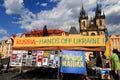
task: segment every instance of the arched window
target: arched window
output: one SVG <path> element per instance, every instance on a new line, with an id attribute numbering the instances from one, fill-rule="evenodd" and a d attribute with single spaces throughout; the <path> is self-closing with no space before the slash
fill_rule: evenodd
<path id="1" fill-rule="evenodd" d="M 91 33 L 91 36 L 95 36 L 95 33 Z"/>

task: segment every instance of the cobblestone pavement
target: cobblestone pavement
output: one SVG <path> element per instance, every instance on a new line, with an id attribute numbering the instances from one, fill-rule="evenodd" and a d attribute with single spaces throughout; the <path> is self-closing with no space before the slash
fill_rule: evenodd
<path id="1" fill-rule="evenodd" d="M 0 73 L 0 80 L 62 80 L 61 78 L 60 73 L 58 77 L 58 73 L 57 69 L 48 69 L 50 68 L 46 69 L 42 68 L 44 69 L 37 69 L 24 72 L 19 73 L 21 72 L 19 71 L 13 71 Z M 65 80 L 67 79 L 68 80 L 82 80 L 82 75 L 81 77 L 78 73 L 77 75 L 70 74 L 68 75 L 67 73 L 67 76 L 70 76 L 65 78 L 66 79 L 62 79 Z M 99 80 L 97 79 L 93 78 L 95 79 L 91 79 L 94 80 Z M 93 77 L 92 75 L 91 77 Z"/>
<path id="2" fill-rule="evenodd" d="M 3 72 L 5 73 L 0 73 L 0 80 L 13 80 L 12 77 L 20 73 L 16 72 Z"/>
<path id="3" fill-rule="evenodd" d="M 57 73 L 57 69 L 38 69 L 29 71 L 25 72 L 21 72 L 20 74 L 20 71 L 14 71 L 4 72 L 0 73 L 0 80 L 60 80 L 58 77 Z"/>

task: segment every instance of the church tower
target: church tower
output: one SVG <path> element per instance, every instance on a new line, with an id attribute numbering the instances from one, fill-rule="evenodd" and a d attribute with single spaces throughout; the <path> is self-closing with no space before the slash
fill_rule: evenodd
<path id="1" fill-rule="evenodd" d="M 102 15 L 101 10 L 99 7 L 98 3 L 97 3 L 95 15 L 95 25 L 98 26 L 99 34 L 100 35 L 104 35 L 105 33 L 105 28 L 106 30 L 105 24 L 106 26 L 105 21 L 105 16 L 104 11 Z"/>
<path id="2" fill-rule="evenodd" d="M 105 35 L 106 26 L 105 21 L 105 16 L 104 11 L 102 14 L 101 8 L 100 10 L 99 6 L 97 2 L 95 13 L 95 16 L 91 18 L 91 19 L 90 21 L 88 26 L 88 16 L 86 16 L 86 13 L 83 7 L 83 4 L 80 12 L 79 22 L 80 34 L 84 36 L 94 36 L 101 35 Z"/>
<path id="3" fill-rule="evenodd" d="M 86 13 L 83 7 L 83 4 L 80 12 L 79 23 L 80 31 L 81 35 L 87 35 L 88 33 L 87 34 L 88 21 L 88 16 L 86 16 Z"/>

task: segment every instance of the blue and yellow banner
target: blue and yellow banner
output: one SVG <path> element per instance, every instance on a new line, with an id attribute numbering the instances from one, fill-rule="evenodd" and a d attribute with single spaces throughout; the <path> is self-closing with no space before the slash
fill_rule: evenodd
<path id="1" fill-rule="evenodd" d="M 104 54 L 106 57 L 107 60 L 110 56 L 110 39 L 109 34 L 107 29 L 106 32 L 106 38 L 104 50 Z"/>
<path id="2" fill-rule="evenodd" d="M 63 50 L 62 53 L 61 65 L 60 72 L 65 73 L 73 73 L 82 74 L 86 74 L 86 67 L 85 56 L 85 52 L 83 51 L 73 51 Z"/>

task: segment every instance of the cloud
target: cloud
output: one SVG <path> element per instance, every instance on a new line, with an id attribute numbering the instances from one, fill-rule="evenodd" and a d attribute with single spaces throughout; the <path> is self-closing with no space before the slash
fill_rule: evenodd
<path id="1" fill-rule="evenodd" d="M 0 38 L 0 41 L 9 39 L 9 37 L 8 36 L 4 36 Z"/>
<path id="2" fill-rule="evenodd" d="M 0 35 L 1 33 L 0 37 L 0 41 L 7 39 L 8 39 L 8 34 L 7 30 L 1 28 L 0 31 Z"/>
<path id="3" fill-rule="evenodd" d="M 44 3 L 40 4 L 41 6 L 46 7 L 47 5 L 47 3 Z"/>
<path id="4" fill-rule="evenodd" d="M 59 0 L 50 0 L 50 2 L 57 2 L 61 0 Z"/>
<path id="5" fill-rule="evenodd" d="M 110 34 L 111 36 L 111 34 L 115 34 L 120 35 L 120 24 L 113 25 L 109 24 L 108 26 L 109 26 L 108 30 Z"/>
<path id="6" fill-rule="evenodd" d="M 23 0 L 5 0 L 3 5 L 6 9 L 6 14 L 10 14 L 8 15 L 16 13 L 15 14 L 17 13 L 18 14 L 23 14 L 23 7 L 24 9 L 23 4 Z"/>
<path id="7" fill-rule="evenodd" d="M 23 0 L 5 0 L 5 1 L 4 5 L 6 9 L 6 13 L 10 15 L 11 14 L 19 14 L 21 16 L 21 20 L 18 22 L 17 23 L 21 24 L 21 28 L 28 30 L 39 29 L 43 29 L 43 26 L 46 25 L 49 27 L 47 28 L 56 28 L 61 29 L 65 31 L 69 31 L 70 27 L 73 26 L 75 26 L 79 31 L 79 25 L 78 21 L 82 4 L 84 4 L 83 5 L 85 9 L 87 14 L 88 14 L 89 18 L 92 17 L 94 17 L 95 12 L 93 12 L 96 7 L 96 0 L 82 0 L 84 1 L 78 0 L 74 0 L 76 1 L 71 0 L 67 1 L 68 0 L 50 0 L 50 2 L 52 2 L 59 1 L 56 7 L 55 7 L 51 10 L 45 10 L 40 12 L 36 14 L 34 14 L 30 11 L 24 7 L 24 3 Z M 120 24 L 119 20 L 120 18 L 120 1 L 116 0 L 99 0 L 98 3 L 102 5 L 101 8 L 103 12 L 104 10 L 106 17 L 106 23 L 108 30 L 110 30 L 111 33 L 117 34 L 119 34 L 120 33 L 119 31 L 116 33 L 116 30 L 119 30 L 117 29 L 115 29 L 116 27 L 119 28 Z M 42 6 L 47 6 L 47 3 L 43 3 Z M 39 4 L 41 3 L 36 3 Z"/>
<path id="8" fill-rule="evenodd" d="M 7 31 L 8 30 L 0 29 L 0 34 L 8 34 Z"/>
<path id="9" fill-rule="evenodd" d="M 120 18 L 120 12 L 119 14 L 120 10 L 120 2 L 116 2 L 118 3 L 112 4 L 110 5 L 105 8 L 106 13 L 105 11 L 106 14 L 106 18 L 107 24 L 114 24 L 112 25 L 116 24 L 120 24 L 119 20 Z"/>
<path id="10" fill-rule="evenodd" d="M 24 3 L 23 3 L 23 0 L 5 0 L 3 6 L 6 8 L 6 14 L 8 14 L 8 15 L 17 14 L 20 15 L 21 18 L 20 19 L 18 22 L 13 22 L 13 23 L 21 24 L 21 28 L 23 28 L 22 26 L 24 26 L 30 24 L 35 17 L 35 15 L 33 13 L 24 7 Z M 30 30 L 31 29 L 31 27 L 27 27 L 28 30 Z M 34 27 L 32 26 L 32 27 Z"/>

